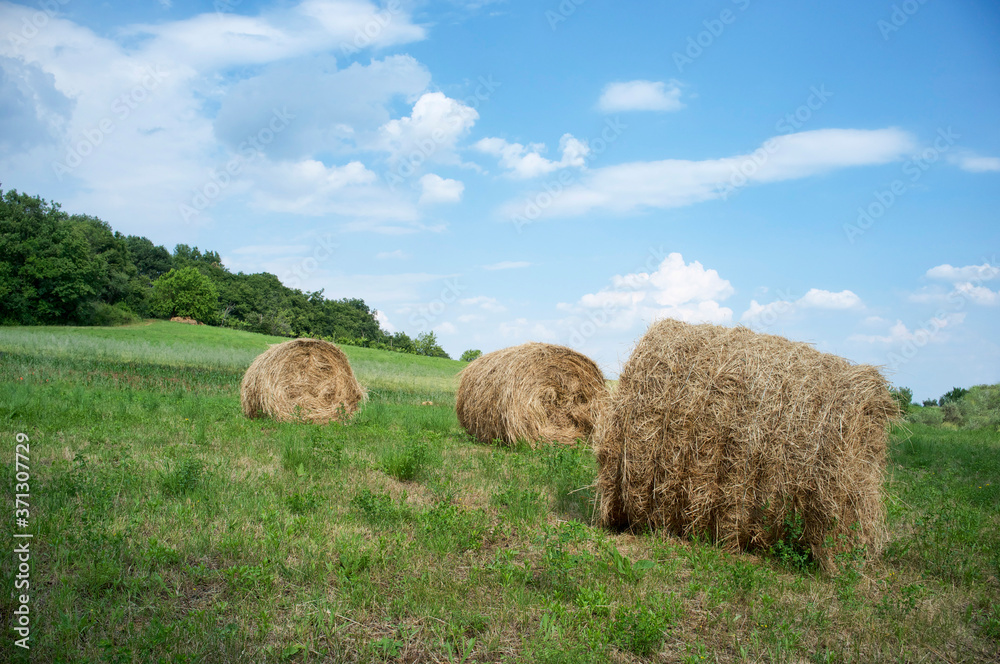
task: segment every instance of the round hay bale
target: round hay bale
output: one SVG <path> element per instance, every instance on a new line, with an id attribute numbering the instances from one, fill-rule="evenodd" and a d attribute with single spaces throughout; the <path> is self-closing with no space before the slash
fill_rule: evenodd
<path id="1" fill-rule="evenodd" d="M 899 412 L 879 371 L 777 336 L 756 333 L 748 329 L 663 320 L 650 326 L 621 372 L 619 383 L 595 431 L 601 521 L 608 526 L 646 525 L 682 536 L 705 536 L 729 550 L 766 548 L 801 531 L 796 539 L 826 569 L 832 569 L 833 554 L 859 546 L 874 554 L 885 541 L 883 483 L 889 424 Z"/>
<path id="2" fill-rule="evenodd" d="M 578 439 L 588 439 L 593 431 L 599 410 L 605 404 L 607 392 L 602 372 L 591 359 L 567 347 L 542 343 L 528 343 L 484 354 L 461 371 L 456 403 L 457 418 L 467 432 L 480 442 L 487 443 L 499 440 L 506 444 L 513 444 L 518 441 L 555 441 L 568 444 Z"/>
<path id="3" fill-rule="evenodd" d="M 275 345 L 257 357 L 247 370 L 241 384 L 241 401 L 244 414 L 251 418 L 269 416 L 282 421 L 304 420 L 319 423 L 345 419 L 354 412 L 365 397 L 365 391 L 356 380 L 346 355 L 335 344 L 315 339 L 296 339 Z"/>

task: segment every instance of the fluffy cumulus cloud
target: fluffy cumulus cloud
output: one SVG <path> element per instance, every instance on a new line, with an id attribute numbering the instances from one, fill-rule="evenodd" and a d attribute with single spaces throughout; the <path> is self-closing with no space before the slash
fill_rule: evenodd
<path id="1" fill-rule="evenodd" d="M 413 99 L 427 88 L 431 75 L 410 56 L 392 56 L 340 69 L 331 51 L 346 54 L 424 39 L 425 33 L 402 8 L 384 8 L 366 0 L 307 0 L 258 11 L 255 15 L 211 11 L 180 20 L 122 27 L 105 35 L 55 15 L 30 40 L 0 40 L 0 111 L 7 120 L 0 131 L 0 170 L 19 172 L 22 188 L 44 190 L 69 207 L 107 218 L 121 232 L 147 232 L 154 225 L 182 239 L 191 233 L 179 220 L 201 225 L 212 215 L 208 208 L 229 197 L 255 192 L 252 200 L 263 209 L 320 214 L 383 209 L 391 219 L 415 214 L 395 199 L 372 195 L 371 172 L 356 171 L 350 156 L 331 159 L 329 155 L 366 148 L 379 137 L 378 129 L 392 120 L 391 108 L 401 99 Z M 306 174 L 308 183 L 320 182 L 321 190 L 311 197 L 286 182 L 271 185 L 267 178 Z M 38 11 L 32 6 L 4 5 L 5 19 L 17 26 Z M 211 205 L 199 207 L 197 219 L 180 211 L 200 197 Z M 328 165 L 324 174 L 314 173 L 321 154 Z M 369 196 L 374 208 L 357 204 Z"/>
<path id="2" fill-rule="evenodd" d="M 861 300 L 856 294 L 849 290 L 834 292 L 812 288 L 801 298 L 797 302 L 800 306 L 824 309 L 854 309 L 862 306 Z"/>
<path id="3" fill-rule="evenodd" d="M 983 283 L 1000 278 L 1000 267 L 987 262 L 981 265 L 973 265 L 958 267 L 947 264 L 938 265 L 928 270 L 925 275 L 927 278 L 948 283 L 952 287 L 950 292 L 939 286 L 933 286 L 923 289 L 909 296 L 910 301 L 919 303 L 968 302 L 979 305 L 992 306 L 1000 304 L 1000 291 L 994 291 Z"/>
<path id="4" fill-rule="evenodd" d="M 388 333 L 393 334 L 399 330 L 390 322 L 390 321 L 387 315 L 382 311 L 375 311 L 375 317 L 378 322 L 380 327 Z"/>
<path id="5" fill-rule="evenodd" d="M 633 162 L 590 170 L 575 184 L 567 188 L 540 212 L 540 216 L 575 216 L 594 211 L 626 213 L 652 209 L 674 208 L 728 196 L 743 186 L 803 178 L 842 168 L 887 163 L 901 159 L 914 147 L 915 141 L 911 135 L 897 128 L 874 130 L 828 129 L 796 133 L 771 138 L 752 153 L 717 159 L 697 161 L 672 159 L 647 162 Z M 513 201 L 500 211 L 506 216 L 517 218 L 525 208 L 525 201 Z"/>
<path id="6" fill-rule="evenodd" d="M 379 127 L 391 121 L 390 105 L 397 99 L 414 97 L 425 90 L 431 78 L 426 68 L 408 55 L 391 56 L 365 64 L 356 63 L 338 70 L 336 59 L 329 55 L 316 55 L 267 65 L 259 74 L 234 83 L 225 93 L 213 122 L 214 134 L 232 150 L 267 126 L 276 108 L 291 116 L 286 126 L 265 148 L 266 154 L 274 158 L 293 159 L 323 151 L 345 152 L 377 142 Z"/>
<path id="7" fill-rule="evenodd" d="M 625 82 L 615 82 L 606 86 L 598 102 L 598 107 L 602 112 L 609 113 L 629 111 L 674 111 L 683 108 L 684 104 L 680 101 L 681 90 L 677 81 L 670 80 L 669 84 L 659 81 L 636 80 Z"/>
<path id="8" fill-rule="evenodd" d="M 434 174 L 428 174 L 421 177 L 419 181 L 422 191 L 419 202 L 422 204 L 437 203 L 456 202 L 460 201 L 465 186 L 462 182 L 452 179 L 446 179 Z"/>
<path id="9" fill-rule="evenodd" d="M 590 150 L 586 142 L 578 139 L 567 133 L 562 136 L 559 143 L 561 158 L 557 161 L 545 158 L 542 154 L 545 150 L 545 145 L 540 143 L 532 143 L 526 146 L 520 143 L 510 143 L 503 139 L 494 137 L 481 139 L 472 147 L 484 153 L 499 157 L 499 164 L 510 177 L 526 179 L 546 174 L 559 169 L 570 167 L 583 168 Z"/>
<path id="10" fill-rule="evenodd" d="M 410 116 L 389 121 L 379 129 L 379 137 L 373 146 L 390 153 L 390 161 L 408 164 L 413 169 L 418 169 L 424 162 L 459 163 L 455 148 L 459 139 L 466 135 L 480 116 L 475 109 L 439 92 L 424 93 L 414 104 Z"/>
<path id="11" fill-rule="evenodd" d="M 942 264 L 929 269 L 926 273 L 926 277 L 933 279 L 956 283 L 960 282 L 987 281 L 1000 278 L 1000 266 L 986 264 L 955 267 L 949 264 Z"/>
<path id="12" fill-rule="evenodd" d="M 670 253 L 653 272 L 637 272 L 612 277 L 609 286 L 595 293 L 584 294 L 575 304 L 562 304 L 560 310 L 586 314 L 599 310 L 610 327 L 622 329 L 630 328 L 640 322 L 649 322 L 667 317 L 694 323 L 701 322 L 726 323 L 732 319 L 733 311 L 719 303 L 734 293 L 733 286 L 713 269 L 706 269 L 698 260 L 687 264 L 680 253 Z"/>
<path id="13" fill-rule="evenodd" d="M 766 304 L 761 304 L 755 299 L 751 300 L 749 307 L 740 317 L 741 322 L 751 325 L 767 327 L 775 323 L 778 319 L 783 318 L 803 309 L 844 311 L 849 310 L 864 310 L 864 305 L 860 297 L 850 290 L 835 292 L 815 288 L 811 288 L 806 294 L 797 299 L 792 299 L 785 294 L 778 292 L 779 298 Z"/>

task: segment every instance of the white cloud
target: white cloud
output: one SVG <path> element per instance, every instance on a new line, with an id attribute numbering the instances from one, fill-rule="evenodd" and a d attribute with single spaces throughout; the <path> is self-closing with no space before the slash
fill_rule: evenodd
<path id="1" fill-rule="evenodd" d="M 302 57 L 266 65 L 260 73 L 231 85 L 221 97 L 219 109 L 212 123 L 216 136 L 233 150 L 266 127 L 275 109 L 285 109 L 292 116 L 287 126 L 263 148 L 271 158 L 294 159 L 324 151 L 342 152 L 369 146 L 379 140 L 378 129 L 391 120 L 390 106 L 395 99 L 417 97 L 430 83 L 432 77 L 426 68 L 409 55 L 391 56 L 365 64 L 355 63 L 338 71 L 336 59 L 330 55 Z"/>
<path id="2" fill-rule="evenodd" d="M 760 326 L 769 326 L 773 324 L 780 318 L 789 316 L 803 308 L 810 309 L 843 310 L 864 310 L 864 305 L 860 297 L 849 290 L 834 292 L 815 288 L 811 288 L 804 296 L 795 300 L 790 300 L 786 294 L 784 299 L 779 299 L 766 304 L 761 304 L 755 299 L 751 300 L 749 307 L 740 317 L 740 321 L 749 324 Z"/>
<path id="3" fill-rule="evenodd" d="M 9 73 L 11 60 L 23 63 L 14 87 L 30 86 L 33 111 L 9 126 L 28 135 L 44 130 L 50 139 L 33 141 L 34 147 L 4 144 L 0 154 L 0 172 L 17 171 L 24 182 L 57 198 L 67 207 L 100 216 L 125 233 L 150 234 L 156 226 L 159 236 L 183 242 L 195 226 L 208 226 L 213 211 L 204 209 L 197 219 L 185 219 L 178 209 L 211 183 L 211 173 L 225 169 L 248 136 L 267 129 L 269 136 L 237 175 L 226 176 L 228 183 L 210 204 L 271 185 L 253 178 L 274 170 L 258 162 L 272 159 L 307 162 L 316 152 L 354 144 L 349 128 L 373 132 L 390 117 L 386 106 L 398 96 L 413 97 L 427 87 L 431 75 L 410 56 L 394 56 L 337 72 L 335 60 L 327 55 L 340 40 L 349 42 L 384 10 L 363 0 L 318 0 L 264 10 L 255 16 L 210 12 L 182 20 L 121 27 L 103 36 L 60 16 L 50 17 L 44 30 L 22 44 L 0 39 L 0 66 Z M 424 38 L 424 29 L 411 23 L 408 13 L 400 11 L 369 40 L 372 49 Z M 385 209 L 392 218 L 416 216 L 393 200 L 389 206 L 344 206 L 347 213 Z M 35 15 L 38 8 L 4 4 L 4 18 L 17 25 Z M 279 134 L 267 128 L 273 113 L 286 107 L 292 120 Z M 265 192 L 258 201 L 265 208 L 285 209 L 296 205 L 270 205 L 273 192 Z M 53 163 L 81 163 L 53 174 Z M 4 100 L 14 98 L 11 84 L 2 89 Z M 73 154 L 82 145 L 83 160 Z"/>
<path id="4" fill-rule="evenodd" d="M 247 173 L 255 184 L 251 196 L 252 204 L 260 210 L 311 216 L 324 216 L 333 214 L 381 220 L 416 221 L 418 216 L 414 206 L 399 194 L 394 194 L 378 181 L 377 175 L 359 161 L 353 161 L 341 166 L 328 166 L 317 160 L 308 159 L 292 163 L 261 162 L 247 169 Z"/>
<path id="5" fill-rule="evenodd" d="M 681 91 L 678 82 L 671 80 L 668 89 L 666 83 L 660 81 L 634 80 L 636 81 L 610 83 L 606 86 L 598 103 L 598 108 L 605 113 L 628 111 L 674 111 L 683 108 L 684 104 L 680 101 Z"/>
<path id="6" fill-rule="evenodd" d="M 398 249 L 393 251 L 385 251 L 379 252 L 375 255 L 376 259 L 382 260 L 389 259 L 401 259 L 408 258 L 410 255 Z"/>
<path id="7" fill-rule="evenodd" d="M 963 170 L 975 173 L 1000 171 L 1000 158 L 979 156 L 969 152 L 962 152 L 953 155 L 949 155 L 948 161 Z"/>
<path id="8" fill-rule="evenodd" d="M 518 269 L 527 267 L 531 265 L 531 263 L 527 261 L 502 261 L 497 263 L 482 266 L 484 270 L 489 270 L 493 271 L 497 270 Z"/>
<path id="9" fill-rule="evenodd" d="M 426 174 L 419 179 L 422 191 L 419 201 L 422 204 L 449 202 L 456 202 L 460 201 L 464 190 L 464 183 L 453 179 L 446 179 L 434 174 Z"/>
<path id="10" fill-rule="evenodd" d="M 955 285 L 955 293 L 968 299 L 976 304 L 990 306 L 1000 304 L 1000 292 L 995 292 L 988 288 L 981 286 L 977 286 L 972 283 L 960 283 Z"/>
<path id="11" fill-rule="evenodd" d="M 492 312 L 501 312 L 506 311 L 506 308 L 498 302 L 496 298 L 485 296 L 475 296 L 477 297 L 465 298 L 458 301 L 460 305 L 468 307 L 478 307 L 484 310 Z"/>
<path id="12" fill-rule="evenodd" d="M 937 343 L 945 341 L 947 337 L 939 332 L 945 328 L 958 326 L 965 321 L 966 313 L 952 313 L 939 317 L 934 317 L 912 331 L 899 319 L 890 327 L 885 335 L 868 335 L 856 334 L 852 335 L 847 339 L 850 341 L 873 344 L 897 345 L 909 342 L 915 342 L 921 345 L 932 342 Z"/>
<path id="13" fill-rule="evenodd" d="M 519 143 L 510 143 L 500 138 L 483 138 L 472 146 L 480 151 L 500 158 L 499 164 L 507 170 L 509 176 L 517 178 L 533 178 L 563 168 L 572 167 L 583 168 L 589 151 L 587 144 L 568 133 L 561 137 L 559 147 L 562 156 L 559 161 L 550 160 L 540 155 L 545 149 L 545 144 L 533 143 L 526 146 Z"/>
<path id="14" fill-rule="evenodd" d="M 794 303 L 786 300 L 778 300 L 762 305 L 754 299 L 752 299 L 748 308 L 740 317 L 740 321 L 745 323 L 761 325 L 769 325 L 774 321 L 781 317 L 789 314 L 794 311 L 795 307 Z"/>
<path id="15" fill-rule="evenodd" d="M 981 265 L 973 265 L 961 267 L 955 267 L 949 264 L 944 264 L 931 268 L 924 275 L 929 278 L 947 281 L 954 283 L 961 282 L 978 282 L 991 280 L 1000 277 L 1000 267 L 988 263 Z"/>
<path id="16" fill-rule="evenodd" d="M 464 314 L 457 317 L 457 319 L 460 323 L 481 322 L 486 320 L 486 316 L 479 314 Z"/>
<path id="17" fill-rule="evenodd" d="M 713 269 L 706 269 L 698 260 L 687 264 L 680 253 L 670 253 L 652 273 L 641 272 L 613 276 L 609 286 L 596 293 L 584 294 L 575 305 L 561 305 L 561 310 L 588 312 L 599 310 L 607 317 L 608 324 L 618 329 L 627 329 L 639 322 L 649 322 L 667 317 L 689 322 L 702 322 L 723 323 L 732 320 L 732 310 L 718 304 L 734 292 L 733 286 Z"/>
<path id="18" fill-rule="evenodd" d="M 449 322 L 444 322 L 439 325 L 431 329 L 438 334 L 453 334 L 457 332 L 457 328 L 453 323 Z"/>
<path id="19" fill-rule="evenodd" d="M 541 211 L 541 216 L 573 216 L 595 211 L 622 213 L 679 207 L 726 196 L 727 186 L 766 183 L 807 177 L 846 167 L 888 163 L 902 158 L 915 144 L 911 134 L 891 128 L 877 130 L 827 129 L 784 135 L 769 139 L 754 153 L 719 159 L 696 161 L 671 159 L 651 162 L 633 162 L 586 171 L 579 183 L 568 187 Z M 502 208 L 504 215 L 514 218 L 523 213 L 525 201 L 513 201 Z"/>
<path id="20" fill-rule="evenodd" d="M 379 137 L 374 146 L 391 154 L 390 161 L 417 165 L 430 161 L 445 163 L 458 163 L 455 147 L 458 140 L 467 134 L 479 117 L 477 110 L 439 92 L 424 93 L 414 104 L 410 116 L 389 121 L 379 129 Z"/>
<path id="21" fill-rule="evenodd" d="M 848 309 L 857 308 L 863 306 L 861 300 L 856 294 L 849 290 L 845 290 L 840 292 L 834 292 L 812 288 L 801 298 L 797 302 L 799 306 L 827 309 Z"/>
<path id="22" fill-rule="evenodd" d="M 398 330 L 390 321 L 387 315 L 383 311 L 377 310 L 375 313 L 375 317 L 381 328 L 391 335 L 398 331 Z"/>

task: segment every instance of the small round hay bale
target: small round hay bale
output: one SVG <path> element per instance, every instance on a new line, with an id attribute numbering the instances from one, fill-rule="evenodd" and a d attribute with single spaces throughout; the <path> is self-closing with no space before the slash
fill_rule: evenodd
<path id="1" fill-rule="evenodd" d="M 344 419 L 353 413 L 365 396 L 365 392 L 355 378 L 347 357 L 339 347 L 332 343 L 315 339 L 296 339 L 275 345 L 257 357 L 245 373 L 241 386 L 241 401 L 244 414 L 251 418 L 269 416 L 282 421 L 304 420 L 319 423 Z"/>
<path id="2" fill-rule="evenodd" d="M 456 409 L 459 421 L 468 433 L 480 442 L 487 443 L 499 440 L 506 444 L 513 444 L 518 441 L 555 441 L 568 444 L 578 439 L 588 439 L 593 431 L 599 410 L 605 404 L 607 392 L 602 372 L 591 359 L 567 347 L 543 343 L 528 343 L 481 355 L 462 371 L 456 399 Z"/>
<path id="3" fill-rule="evenodd" d="M 595 432 L 601 521 L 608 526 L 646 525 L 682 536 L 706 536 L 729 550 L 766 548 L 785 538 L 788 524 L 798 521 L 802 530 L 798 540 L 826 570 L 833 567 L 833 553 L 859 546 L 874 554 L 885 541 L 883 483 L 889 423 L 899 416 L 897 408 L 879 371 L 777 336 L 756 333 L 748 329 L 663 320 L 653 324 L 637 344 Z"/>

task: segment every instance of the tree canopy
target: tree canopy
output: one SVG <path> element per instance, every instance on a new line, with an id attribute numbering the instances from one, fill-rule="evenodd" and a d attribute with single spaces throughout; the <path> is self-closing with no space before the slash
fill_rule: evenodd
<path id="1" fill-rule="evenodd" d="M 12 190 L 0 193 L 0 324 L 114 324 L 134 321 L 141 317 L 189 316 L 203 322 L 272 335 L 293 337 L 314 336 L 342 343 L 448 358 L 432 331 L 412 339 L 402 331 L 390 335 L 381 329 L 374 310 L 359 298 L 326 299 L 321 291 L 311 293 L 287 287 L 273 273 L 230 273 L 218 253 L 179 243 L 172 252 L 142 236 L 124 236 L 96 217 L 66 214 L 58 204 Z"/>

